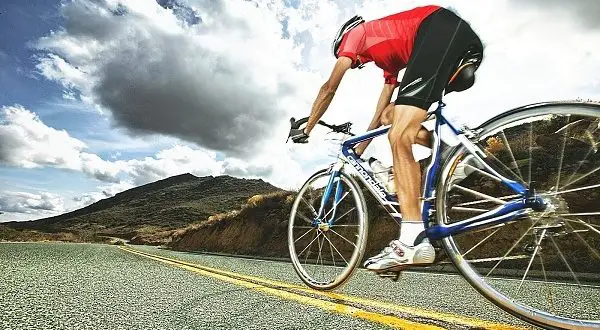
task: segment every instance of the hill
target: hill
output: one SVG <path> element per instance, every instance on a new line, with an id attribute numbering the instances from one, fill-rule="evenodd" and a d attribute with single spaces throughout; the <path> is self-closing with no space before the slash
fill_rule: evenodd
<path id="1" fill-rule="evenodd" d="M 110 236 L 131 239 L 138 235 L 172 230 L 205 220 L 212 215 L 238 208 L 252 195 L 279 191 L 282 190 L 262 180 L 252 180 L 235 178 L 230 176 L 216 176 L 197 177 L 190 174 L 182 174 L 127 190 L 77 210 L 57 216 L 32 221 L 3 223 L 2 226 L 17 230 L 31 230 L 48 233 L 71 233 L 86 237 L 95 236 Z"/>
<path id="2" fill-rule="evenodd" d="M 288 222 L 292 205 L 297 196 L 295 192 L 283 191 L 278 191 L 271 193 L 252 196 L 241 208 L 212 216 L 206 221 L 192 224 L 184 228 L 172 232 L 171 237 L 164 242 L 170 249 L 181 251 L 192 251 L 215 252 L 233 254 L 285 258 L 289 257 L 287 241 Z M 399 227 L 396 223 L 370 194 L 363 188 L 369 213 L 369 231 L 366 250 L 366 255 L 372 255 L 377 253 L 391 240 L 397 237 Z"/>

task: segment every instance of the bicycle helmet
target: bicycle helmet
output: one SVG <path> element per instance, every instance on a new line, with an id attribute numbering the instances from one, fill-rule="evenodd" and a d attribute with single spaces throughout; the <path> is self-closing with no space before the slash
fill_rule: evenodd
<path id="1" fill-rule="evenodd" d="M 344 34 L 365 21 L 361 16 L 356 15 L 344 23 L 338 31 L 336 35 L 332 44 L 332 50 L 335 57 L 338 58 L 338 51 Z"/>

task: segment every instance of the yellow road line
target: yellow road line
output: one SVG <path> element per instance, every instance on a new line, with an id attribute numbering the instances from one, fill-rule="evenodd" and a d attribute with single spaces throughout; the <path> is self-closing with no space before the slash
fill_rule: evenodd
<path id="1" fill-rule="evenodd" d="M 189 266 L 203 270 L 212 274 L 218 274 L 229 278 L 233 277 L 242 280 L 273 287 L 283 288 L 337 300 L 378 308 L 382 308 L 412 315 L 418 317 L 432 319 L 454 324 L 464 325 L 469 327 L 482 328 L 493 330 L 512 330 L 525 329 L 518 327 L 505 324 L 501 324 L 452 314 L 432 311 L 414 307 L 403 306 L 385 302 L 377 301 L 365 298 L 315 290 L 302 286 L 295 285 L 288 283 L 261 278 L 249 275 L 244 275 L 201 265 L 186 262 L 162 256 L 155 256 L 175 263 Z M 153 257 L 154 255 L 145 252 L 141 252 L 128 248 L 121 248 L 132 252 Z"/>
<path id="2" fill-rule="evenodd" d="M 265 293 L 285 299 L 320 308 L 332 312 L 349 315 L 369 321 L 379 323 L 396 328 L 402 329 L 431 330 L 443 329 L 437 326 L 430 325 L 414 322 L 393 316 L 379 314 L 354 307 L 301 295 L 234 278 L 201 269 L 202 267 L 171 259 L 160 256 L 155 256 L 130 249 L 120 247 L 122 250 L 181 268 L 198 273 L 204 276 L 211 277 L 240 286 Z"/>

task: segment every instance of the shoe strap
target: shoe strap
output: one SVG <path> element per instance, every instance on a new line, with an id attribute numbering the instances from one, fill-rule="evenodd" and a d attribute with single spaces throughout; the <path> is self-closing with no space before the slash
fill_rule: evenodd
<path id="1" fill-rule="evenodd" d="M 402 247 L 402 243 L 401 243 L 398 241 L 395 240 L 390 243 L 390 246 L 395 253 L 401 257 L 405 257 L 404 256 L 405 253 L 403 248 Z"/>

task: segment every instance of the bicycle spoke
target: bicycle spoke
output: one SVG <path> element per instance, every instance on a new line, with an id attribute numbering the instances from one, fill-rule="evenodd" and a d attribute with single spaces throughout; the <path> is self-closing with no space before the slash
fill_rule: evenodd
<path id="1" fill-rule="evenodd" d="M 454 184 L 453 187 L 476 196 L 480 197 L 499 204 L 506 204 L 506 202 L 498 198 L 493 197 L 474 190 L 458 185 Z"/>
<path id="2" fill-rule="evenodd" d="M 310 247 L 319 236 L 320 236 L 321 232 L 317 231 L 314 233 L 316 233 L 315 237 L 301 252 L 297 254 L 299 256 L 303 254 L 306 249 L 308 249 L 307 256 L 307 258 L 310 251 Z M 305 262 L 306 264 L 306 261 Z"/>
<path id="3" fill-rule="evenodd" d="M 560 188 L 563 189 L 593 174 L 600 170 L 600 167 L 598 167 L 581 176 L 574 180 L 569 182 Z"/>
<path id="4" fill-rule="evenodd" d="M 486 150 L 484 149 L 486 148 L 482 148 L 486 154 L 486 155 L 491 157 L 497 161 L 502 167 L 502 168 L 513 176 L 513 177 L 518 178 L 519 176 L 501 161 L 494 155 L 490 152 Z"/>
<path id="5" fill-rule="evenodd" d="M 500 227 L 497 228 L 497 229 L 487 236 L 482 240 L 479 242 L 474 246 L 464 253 L 463 256 L 465 256 L 467 255 L 476 248 L 482 244 L 490 238 L 495 234 L 502 228 Z"/>
<path id="6" fill-rule="evenodd" d="M 315 265 L 318 266 L 319 262 L 320 259 L 321 263 L 321 267 L 320 269 L 321 271 L 321 275 L 324 275 L 323 270 L 323 265 L 322 248 L 322 244 L 321 239 L 319 239 L 317 240 L 319 251 Z M 322 236 L 325 236 L 325 233 L 323 233 Z M 323 240 L 324 242 L 324 239 Z"/>
<path id="7" fill-rule="evenodd" d="M 506 259 L 506 258 L 514 249 L 529 232 L 539 221 L 539 219 L 538 218 L 527 230 L 510 248 L 504 255 L 494 266 L 485 276 L 485 277 L 489 277 L 489 276 L 497 267 L 502 261 Z"/>
<path id="8" fill-rule="evenodd" d="M 527 187 L 531 188 L 531 184 L 532 164 L 532 158 L 533 130 L 533 122 L 530 122 L 529 135 L 529 154 L 528 173 L 528 180 Z"/>
<path id="9" fill-rule="evenodd" d="M 593 225 L 585 222 L 579 219 L 575 220 L 565 219 L 564 220 L 577 223 L 583 225 L 587 227 L 593 231 L 600 235 L 600 230 L 594 227 L 596 227 L 600 228 L 600 225 Z"/>
<path id="10" fill-rule="evenodd" d="M 332 226 L 340 227 L 344 225 L 337 225 L 336 222 L 343 218 L 351 212 L 357 209 L 355 208 L 357 207 L 353 207 L 342 215 L 340 216 L 336 219 L 332 221 Z"/>
<path id="11" fill-rule="evenodd" d="M 297 214 L 301 219 L 308 223 L 312 225 L 313 221 L 311 220 L 307 217 L 298 211 Z"/>
<path id="12" fill-rule="evenodd" d="M 568 262 L 559 248 L 554 239 L 552 236 L 549 236 L 551 241 L 555 247 L 558 253 L 562 260 L 565 264 L 569 270 L 576 282 L 577 282 L 578 286 L 582 285 L 581 284 L 578 279 Z"/>
<path id="13" fill-rule="evenodd" d="M 600 215 L 600 212 L 585 212 L 583 213 L 567 213 L 557 214 L 557 216 L 589 216 Z"/>
<path id="14" fill-rule="evenodd" d="M 530 257 L 526 255 L 515 255 L 517 256 L 503 257 L 495 257 L 487 258 L 471 259 L 467 261 L 470 263 L 480 263 L 494 261 L 514 260 L 527 259 Z"/>
<path id="15" fill-rule="evenodd" d="M 540 245 L 545 236 L 547 230 L 545 229 L 544 229 L 539 239 L 536 243 L 536 246 L 534 250 L 523 277 L 520 282 L 519 286 L 517 290 L 517 294 L 518 294 L 528 274 L 535 257 L 536 256 L 538 251 L 539 251 Z"/>
<path id="16" fill-rule="evenodd" d="M 555 191 L 558 191 L 560 184 L 560 180 L 561 172 L 563 164 L 564 156 L 564 151 L 565 149 L 567 136 L 569 129 L 570 126 L 567 124 L 565 128 L 564 136 L 562 144 L 560 159 L 559 163 L 557 179 Z M 568 117 L 569 122 L 570 121 L 570 117 Z"/>
<path id="17" fill-rule="evenodd" d="M 318 265 L 320 259 L 321 253 L 320 243 L 321 241 L 320 236 L 317 240 L 317 245 L 318 251 L 317 258 L 315 264 Z M 323 233 L 320 234 L 323 235 Z"/>
<path id="18" fill-rule="evenodd" d="M 600 259 L 600 254 L 597 250 L 590 246 L 588 242 L 573 228 L 568 220 L 566 219 L 564 220 L 567 220 L 565 223 L 578 238 L 592 253 L 599 261 Z"/>
<path id="19" fill-rule="evenodd" d="M 356 245 L 352 242 L 347 239 L 343 236 L 338 233 L 334 230 L 330 228 L 329 231 L 333 232 L 335 234 L 353 246 L 356 247 Z"/>
<path id="20" fill-rule="evenodd" d="M 592 189 L 600 187 L 600 184 L 595 184 L 597 185 L 594 185 L 583 187 L 566 190 L 562 191 L 558 191 L 551 193 L 544 194 L 542 195 L 552 196 L 567 193 L 578 191 L 580 191 Z"/>
<path id="21" fill-rule="evenodd" d="M 331 254 L 332 261 L 333 265 L 333 267 L 336 267 L 335 259 L 334 257 L 333 250 L 331 244 L 332 243 L 329 243 L 329 247 Z M 327 238 L 325 234 L 324 236 L 326 238 Z M 327 240 L 329 242 L 330 242 L 328 238 Z"/>
<path id="22" fill-rule="evenodd" d="M 333 247 L 334 250 L 335 248 L 335 250 L 340 256 L 344 261 L 347 265 L 348 263 L 348 262 L 335 246 L 335 244 L 334 246 L 330 239 L 325 236 L 331 247 Z"/>
<path id="23" fill-rule="evenodd" d="M 470 168 L 477 172 L 494 180 L 501 183 L 502 179 L 496 176 L 470 164 L 465 164 L 465 166 Z"/>
<path id="24" fill-rule="evenodd" d="M 326 219 L 329 214 L 335 209 L 337 208 L 337 207 L 345 198 L 351 192 L 346 192 L 340 199 L 337 203 L 335 203 L 329 211 L 324 215 L 323 219 Z"/>
<path id="25" fill-rule="evenodd" d="M 577 167 L 570 176 L 567 180 L 568 183 L 565 186 L 561 187 L 561 189 L 566 187 L 583 178 L 582 176 L 574 181 L 572 181 L 573 178 L 587 159 L 592 152 L 597 152 L 598 141 L 594 140 L 592 133 L 589 130 L 589 126 L 586 130 L 587 135 L 590 140 L 590 147 L 583 158 L 579 163 Z M 596 170 L 591 171 L 593 172 L 587 173 L 590 174 L 596 171 Z M 594 124 L 590 124 L 591 127 Z M 588 175 L 586 173 L 586 175 L 584 177 Z M 595 121 L 598 122 L 598 120 Z M 598 128 L 597 126 L 596 129 Z"/>
<path id="26" fill-rule="evenodd" d="M 538 256 L 539 256 L 541 264 L 543 274 L 544 278 L 545 286 L 547 290 L 547 299 L 553 312 L 555 312 L 554 304 L 553 301 L 552 290 L 550 285 L 548 285 L 548 281 L 543 259 L 541 252 Z"/>
<path id="27" fill-rule="evenodd" d="M 312 205 L 305 200 L 304 197 L 301 197 L 301 200 L 310 208 L 316 218 L 318 215 L 318 214 Z"/>
<path id="28" fill-rule="evenodd" d="M 508 151 L 510 155 L 514 167 L 518 173 L 518 178 L 522 181 L 520 182 L 524 182 L 523 178 L 518 165 L 515 158 L 509 143 L 507 139 L 504 131 L 502 131 L 501 134 L 503 141 L 506 145 Z"/>
<path id="29" fill-rule="evenodd" d="M 316 228 L 312 227 L 310 227 L 310 229 L 304 233 L 304 234 L 297 238 L 294 242 L 295 243 L 306 235 L 314 229 L 316 230 Z M 297 226 L 296 228 L 298 228 Z"/>

